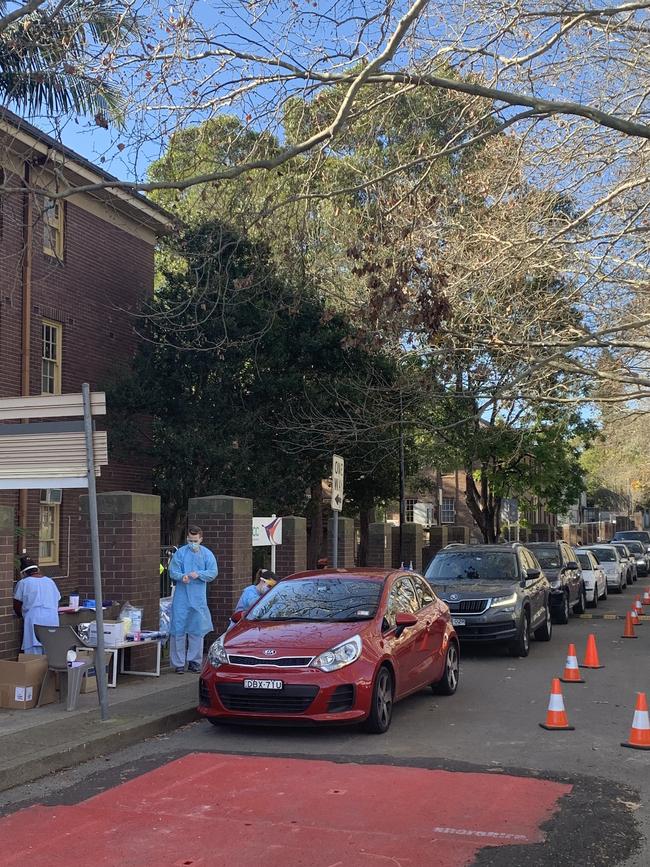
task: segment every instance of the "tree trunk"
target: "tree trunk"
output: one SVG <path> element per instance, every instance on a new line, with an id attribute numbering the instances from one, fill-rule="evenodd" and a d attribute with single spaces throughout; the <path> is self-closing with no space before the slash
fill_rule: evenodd
<path id="1" fill-rule="evenodd" d="M 307 508 L 308 526 L 307 549 L 307 569 L 313 569 L 317 568 L 318 559 L 320 558 L 323 539 L 322 483 L 320 479 L 316 482 L 313 482 L 310 488 L 310 500 Z"/>
<path id="2" fill-rule="evenodd" d="M 481 489 L 480 493 L 473 476 L 473 471 L 466 471 L 466 501 L 468 508 L 479 528 L 485 542 L 490 543 L 498 542 L 500 530 L 500 514 L 501 498 L 495 498 L 490 490 L 486 474 L 481 471 Z"/>

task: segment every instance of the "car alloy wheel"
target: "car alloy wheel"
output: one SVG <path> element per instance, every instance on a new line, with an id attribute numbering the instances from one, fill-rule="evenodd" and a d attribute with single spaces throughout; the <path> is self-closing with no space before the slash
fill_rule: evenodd
<path id="1" fill-rule="evenodd" d="M 459 656 L 456 644 L 452 642 L 449 644 L 446 656 L 445 667 L 442 679 L 431 686 L 434 693 L 444 695 L 452 695 L 456 692 L 459 680 Z"/>
<path id="2" fill-rule="evenodd" d="M 552 619 L 549 605 L 547 601 L 546 607 L 544 624 L 536 629 L 534 634 L 537 641 L 550 641 L 552 637 Z"/>
<path id="3" fill-rule="evenodd" d="M 393 679 L 388 667 L 382 666 L 378 672 L 373 690 L 371 709 L 365 726 L 367 731 L 379 734 L 384 733 L 389 728 L 392 717 L 393 701 Z"/>
<path id="4" fill-rule="evenodd" d="M 556 620 L 559 624 L 567 624 L 569 620 L 570 610 L 569 605 L 569 601 L 567 593 L 563 593 L 562 605 L 557 615 Z"/>
<path id="5" fill-rule="evenodd" d="M 530 637 L 529 633 L 530 627 L 530 618 L 528 612 L 524 611 L 522 615 L 518 636 L 512 642 L 509 649 L 511 656 L 527 657 L 529 653 L 530 643 Z"/>

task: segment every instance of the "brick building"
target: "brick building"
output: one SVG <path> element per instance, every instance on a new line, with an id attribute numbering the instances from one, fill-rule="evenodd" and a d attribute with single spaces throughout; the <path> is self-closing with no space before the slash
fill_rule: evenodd
<path id="1" fill-rule="evenodd" d="M 134 314 L 141 299 L 153 291 L 154 251 L 158 235 L 173 230 L 171 218 L 141 195 L 114 188 L 53 200 L 38 192 L 105 182 L 116 179 L 8 111 L 0 111 L 0 397 L 79 392 L 84 381 L 99 391 L 128 367 L 137 345 Z M 76 588 L 80 579 L 68 544 L 80 522 L 79 490 L 53 491 L 0 491 L 0 506 L 14 507 L 16 524 L 26 532 L 17 541 L 16 549 L 25 549 L 58 581 L 62 594 Z M 145 466 L 111 461 L 111 438 L 109 429 L 109 463 L 98 480 L 98 492 L 128 490 L 148 494 L 151 490 L 151 471 Z M 12 587 L 0 586 L 0 657 L 9 655 L 17 649 L 18 626 L 11 612 Z"/>

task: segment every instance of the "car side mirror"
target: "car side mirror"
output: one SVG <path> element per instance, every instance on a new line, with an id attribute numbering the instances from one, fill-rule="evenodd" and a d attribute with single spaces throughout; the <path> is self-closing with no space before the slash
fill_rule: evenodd
<path id="1" fill-rule="evenodd" d="M 237 611 L 232 614 L 231 619 L 235 623 L 239 622 L 242 618 L 244 613 L 243 611 Z"/>
<path id="2" fill-rule="evenodd" d="M 526 570 L 526 581 L 532 581 L 537 580 L 541 574 L 541 570 L 535 568 L 530 570 L 530 568 Z"/>
<path id="3" fill-rule="evenodd" d="M 569 561 L 566 565 L 567 570 L 568 569 L 577 569 L 580 567 L 579 566 L 578 562 L 574 561 Z"/>
<path id="4" fill-rule="evenodd" d="M 406 612 L 400 612 L 396 614 L 395 627 L 396 636 L 400 636 L 406 628 L 410 628 L 418 624 L 418 619 L 414 614 Z"/>

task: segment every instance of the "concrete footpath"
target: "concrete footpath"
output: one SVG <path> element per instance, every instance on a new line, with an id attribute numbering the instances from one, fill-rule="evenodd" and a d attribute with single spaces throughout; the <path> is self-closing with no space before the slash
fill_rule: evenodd
<path id="1" fill-rule="evenodd" d="M 159 678 L 131 676 L 119 678 L 117 688 L 108 690 L 110 719 L 101 722 L 97 693 L 81 695 L 77 711 L 67 712 L 62 702 L 28 710 L 0 710 L 0 791 L 35 780 L 45 775 L 118 750 L 149 737 L 168 732 L 197 719 L 198 689 L 198 675 L 186 673 L 182 676 L 172 672 L 163 672 Z"/>

